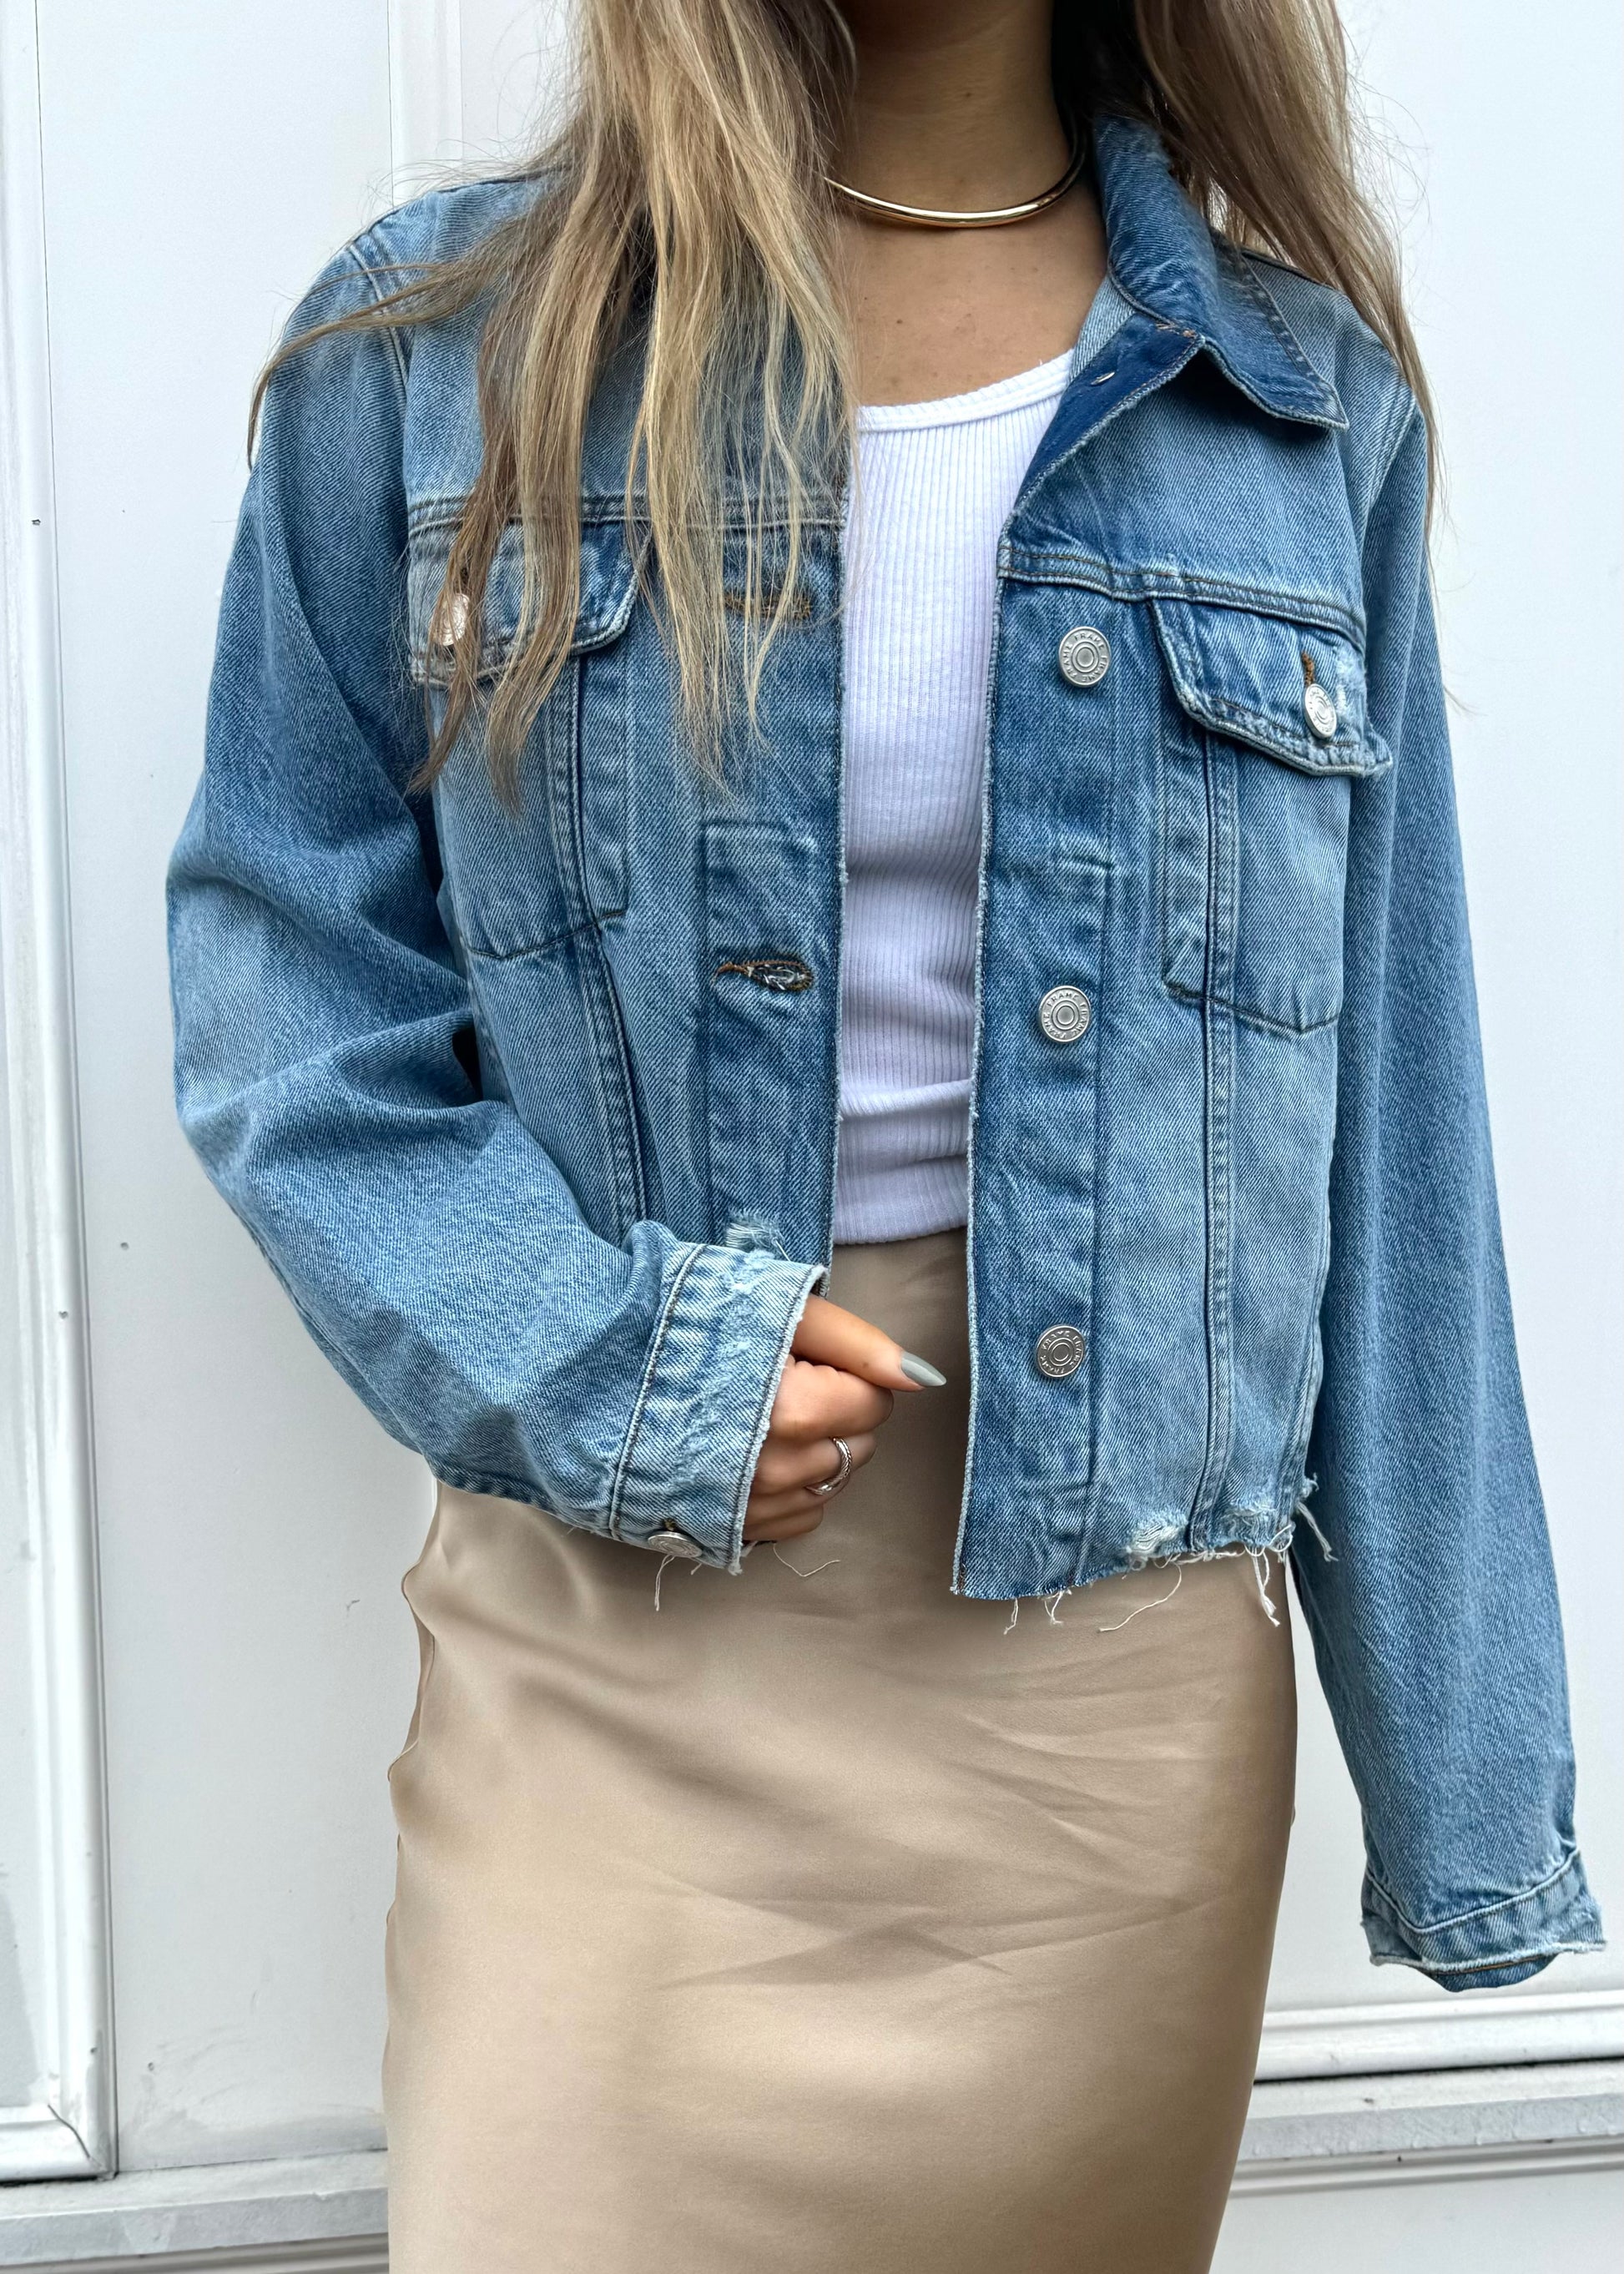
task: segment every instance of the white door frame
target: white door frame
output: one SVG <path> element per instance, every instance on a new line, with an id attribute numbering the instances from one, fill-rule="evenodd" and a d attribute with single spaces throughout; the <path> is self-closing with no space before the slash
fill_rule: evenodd
<path id="1" fill-rule="evenodd" d="M 34 6 L 9 0 L 0 13 L 0 1346 L 9 1355 L 0 1389 L 0 1479 L 20 1518 L 19 1560 L 8 1578 L 7 1638 L 29 1654 L 32 1819 L 7 1867 L 26 1890 L 39 1931 L 20 1955 L 40 2075 L 34 2098 L 0 2110 L 0 2180 L 95 2175 L 116 2164 L 99 1603 L 69 916 L 54 519 L 49 297 Z"/>

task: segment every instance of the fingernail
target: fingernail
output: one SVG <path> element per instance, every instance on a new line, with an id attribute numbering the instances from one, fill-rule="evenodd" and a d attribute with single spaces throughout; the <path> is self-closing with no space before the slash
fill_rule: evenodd
<path id="1" fill-rule="evenodd" d="M 920 1386 L 938 1387 L 946 1385 L 947 1377 L 926 1359 L 911 1352 L 905 1352 L 899 1361 L 901 1371 L 912 1381 Z"/>

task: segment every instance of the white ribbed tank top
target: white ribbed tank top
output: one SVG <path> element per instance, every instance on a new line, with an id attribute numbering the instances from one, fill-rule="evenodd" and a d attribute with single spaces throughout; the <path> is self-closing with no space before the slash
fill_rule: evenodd
<path id="1" fill-rule="evenodd" d="M 1077 346 L 1033 369 L 964 395 L 923 403 L 859 408 L 854 508 L 846 528 L 845 730 L 846 898 L 835 1240 L 878 1242 L 964 1224 L 967 1217 L 966 1148 L 974 1014 L 974 929 L 981 840 L 987 691 L 996 598 L 997 543 L 1026 471 L 1077 359 L 1092 358 L 1129 312 L 1108 281 L 1096 298 Z"/>

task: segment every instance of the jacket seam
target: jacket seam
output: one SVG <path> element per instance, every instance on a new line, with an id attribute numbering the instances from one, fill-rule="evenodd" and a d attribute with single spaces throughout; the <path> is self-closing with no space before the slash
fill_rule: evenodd
<path id="1" fill-rule="evenodd" d="M 571 931 L 582 947 L 571 959 L 592 1046 L 603 1122 L 603 1137 L 622 1229 L 644 1215 L 642 1148 L 631 1065 L 620 1035 L 618 1003 L 591 901 L 580 782 L 583 739 L 581 673 L 578 665 L 568 675 L 568 709 L 560 768 L 557 718 L 550 709 L 545 738 L 546 799 L 550 832 L 560 856 L 567 898 L 583 912 Z"/>
<path id="2" fill-rule="evenodd" d="M 575 1529 L 598 1532 L 598 1527 L 584 1518 L 583 1514 L 560 1508 L 553 1498 L 542 1499 L 533 1480 L 510 1477 L 500 1472 L 466 1469 L 456 1464 L 440 1462 L 426 1456 L 425 1462 L 433 1476 L 455 1489 L 474 1492 L 493 1492 L 495 1496 L 511 1499 L 552 1516 Z"/>
<path id="3" fill-rule="evenodd" d="M 1238 910 L 1238 815 L 1234 764 L 1215 763 L 1210 744 L 1203 749 L 1202 774 L 1207 813 L 1208 870 L 1206 917 L 1205 997 L 1201 1004 L 1203 1102 L 1202 1153 L 1207 1225 L 1204 1308 L 1207 1390 L 1207 1420 L 1205 1457 L 1191 1512 L 1189 1539 L 1198 1552 L 1210 1544 L 1214 1510 L 1223 1496 L 1235 1442 L 1234 1193 L 1235 1167 L 1233 1137 L 1237 1073 L 1233 1013 L 1229 999 L 1234 991 Z"/>
<path id="4" fill-rule="evenodd" d="M 1199 1006 L 1212 999 L 1245 1025 L 1292 1039 L 1315 1034 L 1337 1025 L 1342 1015 L 1342 1005 L 1330 1016 L 1301 1025 L 1293 1025 L 1270 1018 L 1267 1014 L 1238 1005 L 1222 993 L 1209 994 L 1207 990 L 1192 988 L 1180 982 L 1164 976 L 1163 983 L 1169 992 L 1183 1000 Z"/>
<path id="5" fill-rule="evenodd" d="M 1334 599 L 1285 591 L 1185 571 L 1148 567 L 1124 571 L 1095 555 L 1070 550 L 1048 550 L 1011 543 L 1003 569 L 1011 580 L 1021 583 L 1079 584 L 1116 599 L 1153 602 L 1159 599 L 1205 602 L 1345 636 L 1362 651 L 1365 629 L 1362 613 Z M 1088 574 L 1057 575 L 1065 569 Z"/>
<path id="6" fill-rule="evenodd" d="M 627 913 L 623 905 L 618 908 L 598 911 L 531 944 L 504 949 L 486 949 L 465 941 L 466 953 L 473 962 L 497 965 L 515 963 L 548 953 L 575 939 L 598 933 L 607 922 Z"/>
<path id="7" fill-rule="evenodd" d="M 642 1425 L 651 1394 L 654 1374 L 682 1290 L 703 1250 L 700 1243 L 692 1243 L 675 1274 L 654 1334 L 619 1460 L 616 1465 L 605 1514 L 609 1536 L 620 1540 L 620 1521 L 626 1486 Z"/>
<path id="8" fill-rule="evenodd" d="M 1451 1974 L 1501 1973 L 1515 1966 L 1549 1959 L 1564 1953 L 1588 1953 L 1598 1947 L 1598 1944 L 1564 1938 L 1536 1945 L 1526 1945 L 1507 1952 L 1477 1955 L 1460 1960 L 1425 1959 L 1415 1969 L 1433 1978 Z M 1410 1963 L 1413 1962 L 1380 1954 L 1373 1959 L 1372 1963 Z"/>
<path id="9" fill-rule="evenodd" d="M 383 335 L 388 345 L 394 363 L 402 406 L 405 407 L 408 393 L 408 365 L 400 337 L 400 328 L 393 324 L 386 328 Z M 344 247 L 344 254 L 364 280 L 376 306 L 382 307 L 383 296 L 378 289 L 373 274 L 361 257 L 359 246 L 369 240 L 366 236 Z"/>
<path id="10" fill-rule="evenodd" d="M 413 501 L 408 508 L 410 533 L 417 537 L 458 525 L 467 493 L 439 493 Z M 594 527 L 624 526 L 627 518 L 625 493 L 581 492 L 577 501 L 582 523 Z M 755 527 L 768 531 L 787 530 L 791 525 L 786 513 L 771 508 L 763 515 L 754 514 L 741 499 L 736 505 L 725 499 L 721 527 L 731 533 L 741 534 Z M 836 508 L 815 497 L 798 524 L 803 528 L 838 529 L 842 523 Z M 633 520 L 639 531 L 647 533 L 649 508 L 646 490 L 635 487 L 632 492 Z"/>
<path id="11" fill-rule="evenodd" d="M 1435 1936 L 1519 1908 L 1554 1886 L 1573 1871 L 1579 1859 L 1577 1846 L 1569 1849 L 1561 1862 L 1542 1879 L 1512 1895 L 1424 1925 L 1410 1917 L 1379 1876 L 1366 1865 L 1371 1884 L 1392 1912 L 1396 1922 L 1414 1938 Z M 1479 1959 L 1467 1962 L 1475 1967 L 1485 1962 Z M 1462 1962 L 1446 1962 L 1457 1966 Z"/>
<path id="12" fill-rule="evenodd" d="M 1419 403 L 1402 378 L 1396 382 L 1388 410 L 1391 426 L 1383 430 L 1381 445 L 1377 454 L 1379 469 L 1371 484 L 1364 517 L 1366 526 L 1413 421 L 1421 417 Z"/>
<path id="13" fill-rule="evenodd" d="M 801 1301 L 793 1306 L 781 1335 L 775 1362 L 766 1378 L 752 1424 L 750 1444 L 756 1457 L 748 1458 L 733 1493 L 730 1506 L 730 1529 L 727 1547 L 729 1563 L 733 1560 L 733 1532 L 738 1528 L 754 1477 L 763 1415 L 769 1412 L 778 1387 L 804 1305 L 805 1297 L 823 1273 L 822 1267 L 808 1264 L 801 1268 L 805 1275 Z"/>
<path id="14" fill-rule="evenodd" d="M 1308 764 L 1304 764 L 1304 749 L 1282 734 L 1277 722 L 1265 713 L 1218 694 L 1198 693 L 1192 689 L 1184 706 L 1202 723 L 1210 723 L 1209 717 L 1250 729 L 1260 738 L 1267 737 L 1267 754 L 1282 756 L 1288 748 L 1295 754 L 1297 770 L 1332 777 L 1381 770 L 1381 760 L 1376 759 L 1367 765 L 1357 764 L 1351 757 L 1335 757 L 1333 744 L 1324 763 L 1313 759 L 1312 752 L 1307 753 Z M 1356 736 L 1351 739 L 1358 749 L 1365 747 Z M 1181 661 L 1188 671 L 1188 658 L 1181 652 Z"/>
<path id="15" fill-rule="evenodd" d="M 1319 1386 L 1315 1382 L 1315 1344 L 1329 1269 L 1331 1229 L 1328 1205 L 1322 1216 L 1320 1254 L 1295 1401 L 1294 1416 L 1286 1454 L 1276 1475 L 1275 1507 L 1283 1522 L 1294 1525 L 1303 1475 L 1305 1470 Z"/>

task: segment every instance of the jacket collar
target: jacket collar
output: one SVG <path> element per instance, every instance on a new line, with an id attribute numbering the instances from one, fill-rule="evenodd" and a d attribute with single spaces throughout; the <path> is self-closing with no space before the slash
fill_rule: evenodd
<path id="1" fill-rule="evenodd" d="M 1234 385 L 1259 407 L 1281 417 L 1329 426 L 1346 426 L 1347 416 L 1334 385 L 1311 362 L 1251 264 L 1214 232 L 1172 175 L 1165 148 L 1151 126 L 1114 113 L 1100 113 L 1091 123 L 1111 279 L 1127 300 L 1154 320 L 1196 339 Z"/>

